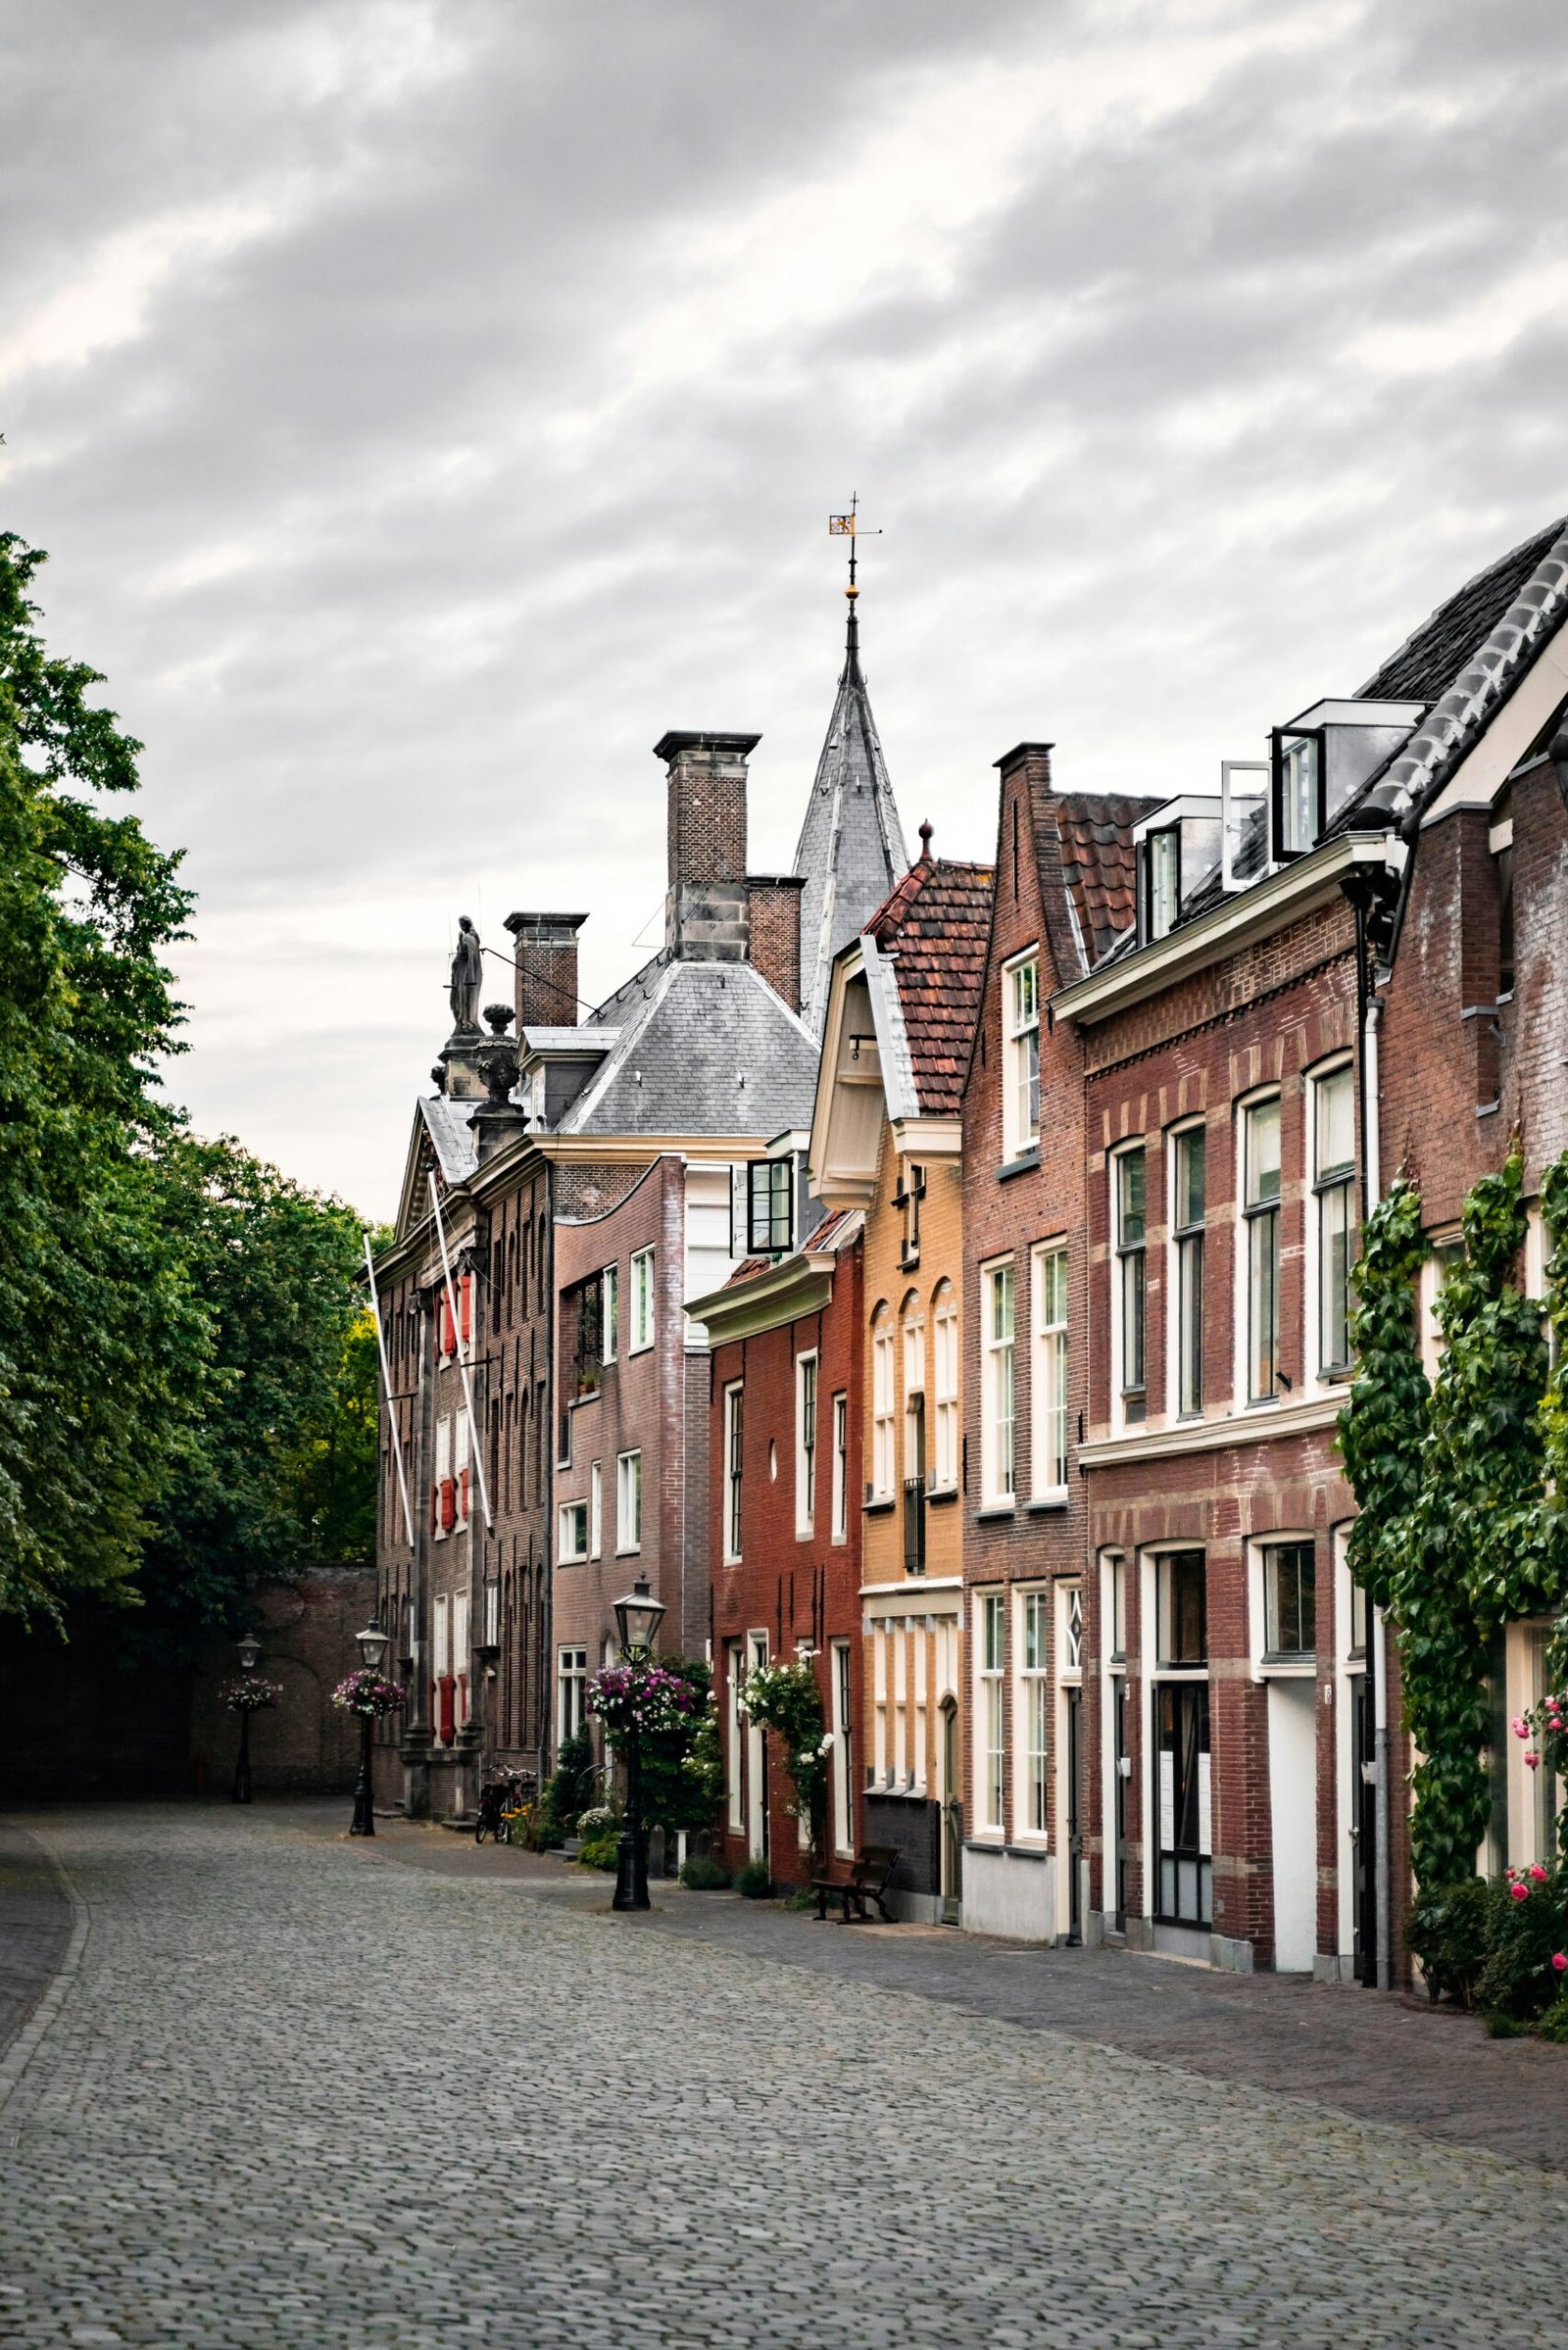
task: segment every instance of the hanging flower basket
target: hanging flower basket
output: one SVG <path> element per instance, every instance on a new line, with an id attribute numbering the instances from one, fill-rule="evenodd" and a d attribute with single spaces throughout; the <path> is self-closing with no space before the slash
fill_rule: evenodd
<path id="1" fill-rule="evenodd" d="M 608 1666 L 590 1682 L 587 1692 L 587 1708 L 604 1721 L 612 1734 L 622 1734 L 634 1724 L 640 1733 L 651 1734 L 675 1730 L 684 1721 L 703 1712 L 703 1696 L 689 1681 L 654 1662 Z"/>
<path id="2" fill-rule="evenodd" d="M 239 1677 L 221 1685 L 218 1692 L 220 1703 L 233 1714 L 247 1714 L 260 1710 L 274 1709 L 278 1704 L 282 1694 L 281 1685 L 252 1674 Z"/>
<path id="3" fill-rule="evenodd" d="M 332 1690 L 332 1703 L 358 1717 L 380 1718 L 402 1709 L 407 1702 L 407 1693 L 402 1687 L 384 1680 L 380 1675 L 366 1668 L 362 1668 L 350 1674 Z"/>

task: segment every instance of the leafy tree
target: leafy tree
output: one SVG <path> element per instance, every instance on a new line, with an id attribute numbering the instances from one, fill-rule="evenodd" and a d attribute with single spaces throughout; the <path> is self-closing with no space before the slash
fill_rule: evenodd
<path id="1" fill-rule="evenodd" d="M 57 1620 L 72 1591 L 122 1591 L 188 1416 L 190 1384 L 204 1361 L 207 1328 L 164 1217 L 159 1152 L 172 1125 L 151 1075 L 154 1057 L 173 1049 L 178 1013 L 161 956 L 183 932 L 190 900 L 176 880 L 178 859 L 154 850 L 133 818 L 104 813 L 101 796 L 135 789 L 137 744 L 86 699 L 99 673 L 44 653 L 28 589 L 44 557 L 10 534 L 0 534 L 0 1611 Z"/>
<path id="2" fill-rule="evenodd" d="M 181 1257 L 209 1318 L 209 1348 L 201 1370 L 197 1409 L 184 1433 L 146 1550 L 142 1584 L 149 1613 L 138 1645 L 183 1646 L 202 1629 L 233 1629 L 254 1581 L 341 1556 L 343 1540 L 358 1540 L 361 1557 L 373 1553 L 376 1441 L 374 1340 L 356 1289 L 363 1229 L 352 1209 L 306 1190 L 226 1138 L 206 1143 L 179 1134 L 169 1139 L 163 1155 L 166 1212 L 176 1229 Z"/>

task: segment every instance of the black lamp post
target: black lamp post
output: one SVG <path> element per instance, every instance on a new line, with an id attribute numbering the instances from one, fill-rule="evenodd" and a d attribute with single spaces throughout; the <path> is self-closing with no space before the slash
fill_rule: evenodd
<path id="1" fill-rule="evenodd" d="M 354 1809 L 350 1836 L 374 1836 L 372 1786 L 371 1779 L 374 1715 L 367 1710 L 362 1716 L 362 1738 L 360 1772 L 355 1793 Z M 381 1629 L 377 1611 L 364 1631 L 356 1636 L 365 1669 L 372 1674 L 379 1673 L 391 1637 Z"/>
<path id="2" fill-rule="evenodd" d="M 250 1804 L 252 1800 L 251 1767 L 249 1750 L 251 1708 L 246 1706 L 239 1708 L 239 1743 L 233 1780 L 232 1800 L 235 1804 Z M 254 1673 L 262 1652 L 261 1645 L 254 1633 L 248 1633 L 236 1643 L 242 1671 L 246 1676 Z"/>
<path id="3" fill-rule="evenodd" d="M 643 1811 L 640 1733 L 634 1717 L 627 1723 L 627 1827 L 619 1840 L 616 1884 L 612 1905 L 613 1911 L 647 1910 L 650 1906 L 647 1876 L 647 1847 Z M 651 1592 L 645 1574 L 639 1574 L 632 1592 L 612 1604 L 623 1659 L 629 1664 L 645 1663 L 651 1657 L 654 1640 L 665 1608 Z"/>

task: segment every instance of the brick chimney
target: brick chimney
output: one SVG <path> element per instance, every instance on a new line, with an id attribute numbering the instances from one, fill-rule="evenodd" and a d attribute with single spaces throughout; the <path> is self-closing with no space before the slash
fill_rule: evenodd
<path id="1" fill-rule="evenodd" d="M 750 957 L 755 967 L 794 1012 L 801 1010 L 802 908 L 805 875 L 750 875 L 747 880 L 750 925 Z"/>
<path id="2" fill-rule="evenodd" d="M 518 1033 L 530 1027 L 566 1027 L 578 1024 L 578 932 L 588 916 L 583 913 L 524 912 L 510 913 L 505 922 L 514 941 L 514 999 Z"/>
<path id="3" fill-rule="evenodd" d="M 748 759 L 759 735 L 670 731 L 655 746 L 655 755 L 667 764 L 668 895 L 666 902 L 666 948 L 678 959 L 736 961 L 747 959 L 750 928 L 746 867 Z"/>

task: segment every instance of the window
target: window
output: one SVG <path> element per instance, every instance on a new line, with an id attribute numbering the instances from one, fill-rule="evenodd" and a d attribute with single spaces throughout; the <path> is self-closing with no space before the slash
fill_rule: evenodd
<path id="1" fill-rule="evenodd" d="M 642 1452 L 638 1448 L 617 1455 L 616 1544 L 619 1554 L 641 1549 L 643 1526 L 643 1508 Z"/>
<path id="2" fill-rule="evenodd" d="M 919 1577 L 925 1573 L 926 1428 L 925 1415 L 925 1330 L 913 1295 L 905 1304 L 904 1341 L 904 1561 L 906 1577 Z"/>
<path id="3" fill-rule="evenodd" d="M 618 1329 L 618 1265 L 612 1264 L 604 1269 L 602 1276 L 602 1361 L 608 1365 L 616 1359 Z"/>
<path id="4" fill-rule="evenodd" d="M 1275 731 L 1273 737 L 1272 794 L 1274 854 L 1277 860 L 1301 855 L 1314 846 L 1323 828 L 1323 739 L 1321 733 Z"/>
<path id="5" fill-rule="evenodd" d="M 1141 1143 L 1118 1152 L 1112 1160 L 1116 1298 L 1117 1386 L 1122 1419 L 1128 1423 L 1142 1422 L 1146 1416 L 1146 1151 Z"/>
<path id="6" fill-rule="evenodd" d="M 744 1383 L 736 1382 L 725 1388 L 725 1557 L 732 1562 L 742 1557 L 744 1403 Z"/>
<path id="7" fill-rule="evenodd" d="M 890 1315 L 885 1305 L 879 1308 L 872 1330 L 872 1492 L 875 1498 L 884 1499 L 893 1497 L 896 1472 L 895 1451 L 895 1385 L 894 1337 Z"/>
<path id="8" fill-rule="evenodd" d="M 655 1250 L 651 1248 L 634 1252 L 630 1258 L 631 1323 L 628 1351 L 632 1353 L 645 1350 L 653 1345 L 655 1332 L 655 1299 L 654 1296 Z"/>
<path id="9" fill-rule="evenodd" d="M 1009 1161 L 1037 1145 L 1039 1133 L 1039 963 L 1033 952 L 1005 967 L 1004 974 L 1004 1155 Z"/>
<path id="10" fill-rule="evenodd" d="M 1110 1635 L 1109 1661 L 1124 1662 L 1127 1651 L 1127 1561 L 1123 1555 L 1113 1554 L 1108 1561 L 1110 1574 L 1109 1613 L 1110 1617 L 1109 1631 Z"/>
<path id="11" fill-rule="evenodd" d="M 832 1485 L 832 1534 L 835 1542 L 847 1539 L 849 1492 L 848 1461 L 849 1409 L 847 1392 L 840 1391 L 832 1397 L 833 1435 Z"/>
<path id="12" fill-rule="evenodd" d="M 958 1391 L 959 1338 L 957 1305 L 951 1289 L 945 1283 L 937 1292 L 933 1319 L 933 1355 L 935 1421 L 934 1488 L 946 1491 L 956 1489 L 958 1478 Z"/>
<path id="13" fill-rule="evenodd" d="M 1019 1834 L 1044 1837 L 1049 1827 L 1047 1798 L 1049 1684 L 1047 1679 L 1049 1592 L 1035 1590 L 1022 1594 L 1020 1703 L 1023 1760 L 1022 1783 L 1017 1791 Z"/>
<path id="14" fill-rule="evenodd" d="M 1516 938 L 1514 885 L 1514 856 L 1510 823 L 1507 844 L 1494 852 L 1497 893 L 1498 1000 L 1513 995 L 1516 979 Z"/>
<path id="15" fill-rule="evenodd" d="M 449 1414 L 437 1420 L 435 1432 L 435 1471 L 433 1496 L 432 1525 L 436 1539 L 441 1539 L 452 1530 L 456 1522 L 455 1485 L 452 1474 L 452 1423 Z"/>
<path id="16" fill-rule="evenodd" d="M 589 1506 L 586 1499 L 562 1503 L 559 1514 L 559 1558 L 562 1563 L 578 1563 L 588 1555 L 589 1530 Z"/>
<path id="17" fill-rule="evenodd" d="M 1206 1663 L 1206 1599 L 1204 1552 L 1198 1550 L 1169 1553 L 1158 1560 L 1158 1663 L 1166 1667 L 1200 1666 Z"/>
<path id="18" fill-rule="evenodd" d="M 1318 1078 L 1312 1086 L 1313 1160 L 1316 1218 L 1319 1369 L 1324 1372 L 1343 1370 L 1349 1365 L 1350 1276 L 1355 1235 L 1354 1177 L 1355 1163 L 1354 1071 L 1348 1065 Z"/>
<path id="19" fill-rule="evenodd" d="M 1010 1502 L 1014 1494 L 1014 1270 L 1010 1262 L 989 1268 L 982 1274 L 983 1333 L 982 1443 L 983 1503 L 993 1504 Z"/>
<path id="20" fill-rule="evenodd" d="M 566 1369 L 565 1394 L 567 1402 L 598 1394 L 602 1388 L 604 1283 L 600 1275 L 563 1292 L 563 1346 Z"/>
<path id="21" fill-rule="evenodd" d="M 794 1245 L 796 1175 L 796 1156 L 791 1154 L 782 1157 L 749 1162 L 739 1173 L 744 1176 L 745 1223 L 736 1238 L 739 1243 L 735 1254 L 775 1255 L 787 1252 Z"/>
<path id="22" fill-rule="evenodd" d="M 1247 1255 L 1247 1373 L 1249 1400 L 1257 1401 L 1277 1396 L 1280 1386 L 1279 1332 L 1281 1162 L 1280 1157 L 1280 1104 L 1277 1097 L 1249 1106 L 1244 1112 L 1244 1220 Z"/>
<path id="23" fill-rule="evenodd" d="M 1311 1542 L 1267 1544 L 1263 1550 L 1265 1625 L 1265 1650 L 1270 1659 L 1309 1658 L 1315 1654 L 1315 1554 Z"/>
<path id="24" fill-rule="evenodd" d="M 814 1352 L 796 1357 L 796 1529 L 798 1538 L 808 1538 L 813 1530 L 816 1488 L 817 1408 L 818 1359 Z"/>
<path id="25" fill-rule="evenodd" d="M 1462 1239 L 1452 1237 L 1435 1243 L 1431 1254 L 1421 1268 L 1420 1281 L 1421 1310 L 1421 1350 L 1424 1369 L 1429 1380 L 1436 1380 L 1445 1345 L 1438 1309 L 1441 1294 L 1454 1268 L 1463 1262 L 1464 1252 Z"/>
<path id="26" fill-rule="evenodd" d="M 602 1553 L 602 1510 L 603 1489 L 602 1462 L 594 1459 L 590 1468 L 588 1544 L 590 1556 L 598 1560 Z"/>
<path id="27" fill-rule="evenodd" d="M 469 1513 L 470 1424 L 466 1408 L 462 1408 L 454 1416 L 455 1454 L 454 1463 L 454 1480 L 455 1523 L 460 1530 L 467 1525 Z"/>
<path id="28" fill-rule="evenodd" d="M 1033 1288 L 1036 1342 L 1032 1410 L 1033 1432 L 1033 1487 L 1036 1499 L 1065 1493 L 1068 1483 L 1067 1249 L 1054 1245 L 1036 1249 L 1033 1258 Z"/>
<path id="29" fill-rule="evenodd" d="M 1165 937 L 1175 925 L 1179 908 L 1181 826 L 1171 825 L 1147 834 L 1141 856 L 1143 890 L 1144 940 L 1154 941 Z"/>
<path id="30" fill-rule="evenodd" d="M 920 1250 L 920 1205 L 926 1192 L 926 1168 L 917 1162 L 902 1163 L 900 1187 L 893 1196 L 893 1204 L 904 1211 L 904 1228 L 901 1251 L 901 1270 L 911 1270 L 918 1265 Z"/>
<path id="31" fill-rule="evenodd" d="M 586 1724 L 587 1650 L 585 1646 L 562 1647 L 559 1653 L 558 1672 L 558 1735 L 561 1742 L 579 1734 Z"/>
<path id="32" fill-rule="evenodd" d="M 1178 1414 L 1199 1415 L 1203 1407 L 1203 1301 L 1206 1136 L 1202 1125 L 1183 1129 L 1171 1138 L 1172 1242 L 1175 1300 L 1174 1323 L 1174 1387 Z"/>
<path id="33" fill-rule="evenodd" d="M 1004 1600 L 999 1591 L 980 1595 L 980 1695 L 981 1749 L 978 1792 L 981 1830 L 1000 1833 L 1004 1826 Z"/>

